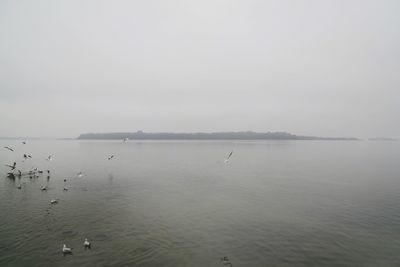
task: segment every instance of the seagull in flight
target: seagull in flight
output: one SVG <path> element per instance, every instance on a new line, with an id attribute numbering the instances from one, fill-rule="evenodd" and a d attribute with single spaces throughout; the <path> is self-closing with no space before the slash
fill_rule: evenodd
<path id="1" fill-rule="evenodd" d="M 108 160 L 110 160 L 114 158 L 114 155 L 110 155 L 112 156 L 108 157 Z"/>
<path id="2" fill-rule="evenodd" d="M 14 162 L 13 165 L 4 165 L 11 168 L 11 170 L 14 170 L 16 167 L 16 162 Z"/>
<path id="3" fill-rule="evenodd" d="M 233 152 L 234 151 L 231 151 L 228 156 L 225 160 L 224 163 L 228 163 L 231 156 L 232 156 Z"/>
<path id="4" fill-rule="evenodd" d="M 52 161 L 53 159 L 53 155 L 49 155 L 46 159 L 48 161 Z"/>
<path id="5" fill-rule="evenodd" d="M 126 138 L 125 138 L 124 137 L 123 142 L 126 142 L 130 139 Z"/>
<path id="6" fill-rule="evenodd" d="M 22 141 L 22 145 L 23 143 L 25 146 L 26 142 L 27 141 Z"/>
<path id="7" fill-rule="evenodd" d="M 24 159 L 31 158 L 33 157 L 30 155 L 25 154 L 23 155 Z"/>
<path id="8" fill-rule="evenodd" d="M 7 146 L 4 147 L 4 148 L 9 150 L 13 152 L 15 151 L 11 148 Z"/>

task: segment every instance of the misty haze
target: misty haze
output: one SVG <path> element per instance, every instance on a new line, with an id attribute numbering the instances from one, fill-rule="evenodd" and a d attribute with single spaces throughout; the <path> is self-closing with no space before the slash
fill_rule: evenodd
<path id="1" fill-rule="evenodd" d="M 400 2 L 395 0 L 337 1 L 304 0 L 262 1 L 209 0 L 199 1 L 110 1 L 96 0 L 68 1 L 0 1 L 0 266 L 307 266 L 400 266 L 400 125 L 397 118 L 400 113 Z"/>

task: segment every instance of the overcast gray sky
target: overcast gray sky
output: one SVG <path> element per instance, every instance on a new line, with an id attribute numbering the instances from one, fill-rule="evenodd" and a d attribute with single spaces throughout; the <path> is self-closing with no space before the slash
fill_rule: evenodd
<path id="1" fill-rule="evenodd" d="M 142 1 L 26 1 L 0 1 L 0 136 L 39 136 L 74 137 L 84 132 L 151 131 L 191 132 L 196 131 L 282 131 L 307 135 L 372 137 L 379 136 L 400 137 L 400 0 L 346 1 L 303 0 L 283 1 L 215 0 L 181 1 L 150 0 Z"/>

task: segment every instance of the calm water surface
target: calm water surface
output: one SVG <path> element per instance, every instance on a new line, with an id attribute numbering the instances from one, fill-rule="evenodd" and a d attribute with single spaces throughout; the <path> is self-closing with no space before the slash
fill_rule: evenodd
<path id="1" fill-rule="evenodd" d="M 400 147 L 398 142 L 338 141 L 198 141 L 132 141 L 125 143 L 118 141 L 28 141 L 26 145 L 14 140 L 0 140 L 0 266 L 226 266 L 219 259 L 226 256 L 234 266 L 400 266 Z M 32 179 L 25 177 L 14 181 L 5 177 L 8 168 L 3 165 L 14 162 L 24 171 L 33 167 L 52 170 L 49 181 L 45 176 Z M 60 251 L 64 243 L 73 248 L 74 255 L 64 257 Z M 92 249 L 85 251 L 82 243 L 86 237 L 92 241 Z M 224 159 L 232 149 L 234 153 L 229 164 L 224 164 Z M 23 153 L 31 154 L 33 158 L 22 162 Z M 59 198 L 59 204 L 49 205 L 52 198 Z M 6 145 L 15 148 L 15 153 L 2 148 Z M 50 188 L 47 192 L 41 192 L 40 187 L 46 185 Z M 55 156 L 50 163 L 44 159 L 51 154 Z M 64 177 L 69 190 L 63 193 Z M 87 175 L 80 178 L 75 175 L 81 171 Z M 107 161 L 109 154 L 115 154 L 115 159 Z M 16 189 L 20 182 L 22 190 Z"/>

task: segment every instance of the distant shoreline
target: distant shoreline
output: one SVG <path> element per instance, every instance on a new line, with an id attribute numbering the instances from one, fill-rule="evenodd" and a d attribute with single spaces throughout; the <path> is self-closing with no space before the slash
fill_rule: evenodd
<path id="1" fill-rule="evenodd" d="M 296 140 L 303 141 L 301 140 L 332 141 L 397 141 L 397 138 L 379 137 L 362 139 L 353 137 L 329 137 L 307 136 L 297 135 L 284 132 L 266 132 L 264 133 L 248 131 L 236 132 L 213 132 L 207 133 L 203 132 L 185 133 L 157 132 L 151 133 L 140 131 L 135 132 L 121 132 L 99 133 L 86 133 L 82 134 L 77 137 L 0 137 L 0 140 L 79 140 L 122 140 L 127 138 L 129 140 L 141 140 L 180 141 L 178 140 L 187 141 L 225 141 L 232 141 L 236 140 L 241 141 L 274 140 Z"/>
<path id="2" fill-rule="evenodd" d="M 271 132 L 261 133 L 249 131 L 243 132 L 221 132 L 205 133 L 201 132 L 193 133 L 170 133 L 166 132 L 154 133 L 149 133 L 141 131 L 136 132 L 127 132 L 105 133 L 88 133 L 82 134 L 76 139 L 81 140 L 122 140 L 126 138 L 130 140 L 325 140 L 356 141 L 361 140 L 353 137 L 326 137 L 304 136 L 296 135 L 284 132 Z"/>

